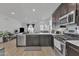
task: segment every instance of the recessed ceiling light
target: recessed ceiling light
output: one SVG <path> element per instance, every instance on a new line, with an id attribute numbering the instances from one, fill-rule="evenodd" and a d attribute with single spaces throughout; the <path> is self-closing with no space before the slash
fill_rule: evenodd
<path id="1" fill-rule="evenodd" d="M 35 10 L 37 9 L 32 9 L 33 12 L 37 11 Z"/>
<path id="2" fill-rule="evenodd" d="M 12 15 L 16 14 L 14 13 L 16 12 L 11 12 Z"/>

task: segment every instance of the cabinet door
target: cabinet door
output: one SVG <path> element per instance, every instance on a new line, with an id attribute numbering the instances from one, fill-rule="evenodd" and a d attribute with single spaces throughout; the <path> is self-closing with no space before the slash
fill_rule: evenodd
<path id="1" fill-rule="evenodd" d="M 50 45 L 51 45 L 53 49 L 54 47 L 54 37 L 51 35 L 50 39 L 51 43 Z"/>
<path id="2" fill-rule="evenodd" d="M 31 37 L 32 45 L 35 46 L 40 46 L 40 40 L 39 35 L 36 35 Z"/>
<path id="3" fill-rule="evenodd" d="M 68 3 L 68 12 L 70 12 L 74 10 L 76 10 L 76 3 Z"/>
<path id="4" fill-rule="evenodd" d="M 26 44 L 26 46 L 40 46 L 39 35 L 27 35 Z"/>
<path id="5" fill-rule="evenodd" d="M 76 6 L 77 11 L 76 14 L 76 20 L 75 21 L 78 26 L 79 26 L 79 3 L 77 3 Z"/>
<path id="6" fill-rule="evenodd" d="M 26 46 L 32 46 L 32 40 L 30 35 L 26 35 Z"/>
<path id="7" fill-rule="evenodd" d="M 58 11 L 60 11 L 60 17 L 61 17 L 68 13 L 68 4 L 66 3 L 62 3 L 59 7 Z"/>
<path id="8" fill-rule="evenodd" d="M 60 17 L 64 16 L 64 11 L 63 13 L 64 9 L 63 5 L 65 4 L 61 4 L 59 7 L 58 11 L 60 11 Z"/>
<path id="9" fill-rule="evenodd" d="M 68 9 L 67 5 L 68 7 L 67 3 L 64 3 L 63 6 L 63 10 L 62 8 L 63 15 L 67 14 L 68 13 Z"/>
<path id="10" fill-rule="evenodd" d="M 76 6 L 77 10 L 77 16 L 79 16 L 79 4 L 78 2 Z"/>
<path id="11" fill-rule="evenodd" d="M 51 46 L 51 39 L 50 35 L 41 35 L 40 38 L 40 42 L 41 46 Z"/>
<path id="12" fill-rule="evenodd" d="M 67 45 L 65 46 L 67 46 L 66 50 L 67 56 L 79 56 L 79 46 L 78 48 L 75 46 L 69 43 L 67 43 Z"/>

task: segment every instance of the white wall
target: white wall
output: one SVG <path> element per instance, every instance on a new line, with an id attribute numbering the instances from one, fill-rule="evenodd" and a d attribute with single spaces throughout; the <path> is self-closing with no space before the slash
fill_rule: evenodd
<path id="1" fill-rule="evenodd" d="M 19 29 L 17 28 L 21 27 L 21 24 L 17 21 L 16 20 L 3 15 L 0 15 L 0 31 L 8 31 L 13 33 L 15 29 Z"/>
<path id="2" fill-rule="evenodd" d="M 43 30 L 48 30 L 52 29 L 52 19 L 49 18 L 51 17 L 48 18 L 44 20 L 40 20 L 40 22 L 37 18 L 36 22 L 33 22 L 31 23 L 27 21 L 27 23 L 21 23 L 22 27 L 26 28 L 25 29 L 25 33 L 27 30 L 27 25 L 25 24 L 35 24 L 35 28 L 34 26 L 35 29 L 34 32 L 40 32 L 40 24 L 42 23 L 47 25 L 47 28 Z M 32 19 L 32 21 L 33 21 L 33 20 Z M 50 28 L 49 29 L 49 27 L 50 27 Z"/>

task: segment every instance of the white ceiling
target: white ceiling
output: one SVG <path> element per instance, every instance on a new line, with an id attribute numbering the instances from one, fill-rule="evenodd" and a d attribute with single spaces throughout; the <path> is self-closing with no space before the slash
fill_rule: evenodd
<path id="1" fill-rule="evenodd" d="M 50 15 L 51 17 L 51 15 L 56 9 L 60 4 L 61 3 L 0 3 L 0 14 L 7 15 L 9 17 L 11 17 L 18 20 L 18 21 L 26 23 L 29 22 L 36 22 L 38 20 L 42 20 L 48 18 Z M 32 9 L 35 9 L 35 12 L 32 11 Z M 15 15 L 10 14 L 13 12 L 14 12 L 16 13 L 12 13 Z"/>

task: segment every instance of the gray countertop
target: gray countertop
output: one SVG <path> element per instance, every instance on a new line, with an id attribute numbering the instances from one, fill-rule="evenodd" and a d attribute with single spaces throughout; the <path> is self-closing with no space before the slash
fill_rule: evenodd
<path id="1" fill-rule="evenodd" d="M 28 33 L 25 35 L 50 35 L 52 33 Z"/>
<path id="2" fill-rule="evenodd" d="M 68 42 L 79 47 L 79 40 L 67 40 L 67 42 Z"/>
<path id="3" fill-rule="evenodd" d="M 48 33 L 28 33 L 25 35 L 60 35 L 60 34 Z"/>

